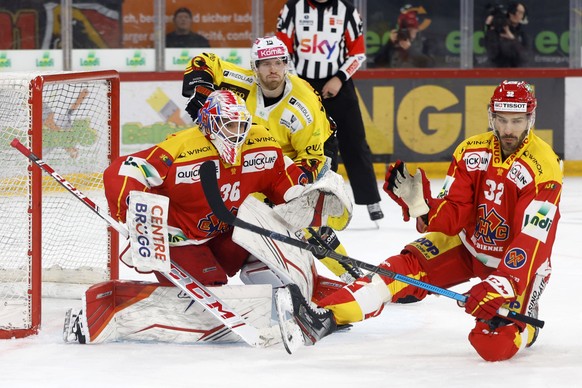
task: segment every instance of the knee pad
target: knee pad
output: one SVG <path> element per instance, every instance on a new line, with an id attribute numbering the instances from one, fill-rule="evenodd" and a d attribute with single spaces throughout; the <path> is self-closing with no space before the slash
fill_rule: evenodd
<path id="1" fill-rule="evenodd" d="M 492 329 L 488 323 L 481 321 L 477 321 L 476 325 L 470 332 L 468 337 L 471 344 L 477 352 L 484 360 L 493 362 L 507 360 L 513 357 L 521 348 L 525 347 L 528 338 L 528 330 L 521 331 L 519 327 L 512 323 Z"/>

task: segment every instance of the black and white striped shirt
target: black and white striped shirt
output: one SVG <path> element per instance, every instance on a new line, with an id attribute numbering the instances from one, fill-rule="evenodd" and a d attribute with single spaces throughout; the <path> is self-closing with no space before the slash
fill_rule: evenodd
<path id="1" fill-rule="evenodd" d="M 337 76 L 343 81 L 350 78 L 360 67 L 366 58 L 362 21 L 356 8 L 346 0 L 329 0 L 323 3 L 319 3 L 314 0 L 288 0 L 278 17 L 277 35 L 287 46 L 295 64 L 297 74 L 303 78 L 312 79 L 325 79 Z"/>

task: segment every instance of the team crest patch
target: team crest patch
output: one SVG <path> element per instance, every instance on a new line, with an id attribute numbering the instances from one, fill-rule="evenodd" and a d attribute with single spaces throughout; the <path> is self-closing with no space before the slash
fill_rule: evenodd
<path id="1" fill-rule="evenodd" d="M 168 167 L 172 165 L 172 161 L 167 154 L 163 154 L 160 156 L 160 160 Z"/>
<path id="2" fill-rule="evenodd" d="M 524 265 L 527 260 L 527 254 L 523 249 L 519 248 L 513 248 L 505 254 L 504 262 L 507 267 L 511 269 L 519 269 Z"/>

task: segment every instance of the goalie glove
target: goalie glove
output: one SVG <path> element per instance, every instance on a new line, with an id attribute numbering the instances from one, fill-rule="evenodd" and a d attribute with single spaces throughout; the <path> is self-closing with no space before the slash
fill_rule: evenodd
<path id="1" fill-rule="evenodd" d="M 410 175 L 403 161 L 398 160 L 394 165 L 390 166 L 387 172 L 383 189 L 402 209 L 402 213 L 404 221 L 409 221 L 410 217 L 420 217 L 428 214 L 430 209 L 427 203 L 431 197 L 430 184 L 423 169 L 418 168 L 414 176 Z"/>
<path id="2" fill-rule="evenodd" d="M 214 84 L 207 82 L 198 82 L 195 87 L 192 95 L 188 101 L 185 109 L 192 119 L 192 120 L 196 121 L 198 117 L 198 113 L 199 109 L 203 106 L 208 97 L 215 89 Z"/>
<path id="3" fill-rule="evenodd" d="M 345 187 L 345 183 L 342 177 L 332 171 L 327 171 L 323 177 L 314 183 L 304 186 L 295 186 L 288 190 L 285 194 L 286 203 L 278 205 L 273 208 L 277 215 L 291 227 L 295 231 L 311 226 L 317 227 L 325 225 L 337 230 L 343 230 L 348 224 L 351 219 L 353 207 Z"/>
<path id="4" fill-rule="evenodd" d="M 489 320 L 496 316 L 498 310 L 502 305 L 515 299 L 515 293 L 510 280 L 506 276 L 492 274 L 488 278 L 472 287 L 467 295 L 467 299 L 464 306 L 467 313 L 477 318 L 485 320 Z"/>

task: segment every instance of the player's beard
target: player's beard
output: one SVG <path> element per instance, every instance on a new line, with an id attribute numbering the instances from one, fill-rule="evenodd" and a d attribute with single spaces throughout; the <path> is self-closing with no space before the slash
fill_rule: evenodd
<path id="1" fill-rule="evenodd" d="M 284 76 L 280 76 L 279 74 L 269 74 L 261 79 L 261 88 L 266 91 L 274 91 L 278 89 L 280 87 L 284 80 Z"/>
<path id="2" fill-rule="evenodd" d="M 501 147 L 504 158 L 505 157 L 509 156 L 517 150 L 523 142 L 528 132 L 526 129 L 519 137 L 511 135 L 501 136 L 497 131 L 497 136 L 500 142 Z"/>

